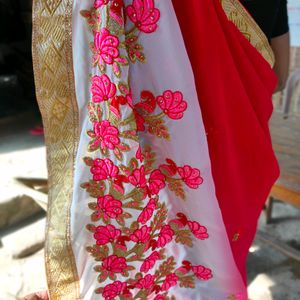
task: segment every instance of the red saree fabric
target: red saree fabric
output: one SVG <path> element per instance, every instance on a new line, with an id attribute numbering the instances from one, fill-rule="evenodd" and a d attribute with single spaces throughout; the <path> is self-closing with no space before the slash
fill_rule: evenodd
<path id="1" fill-rule="evenodd" d="M 276 76 L 266 61 L 231 22 L 227 18 L 222 8 L 219 0 L 191 0 L 187 1 L 173 0 L 173 4 L 178 18 L 194 73 L 199 100 L 208 137 L 208 142 L 217 196 L 236 263 L 246 281 L 245 263 L 249 249 L 255 235 L 257 220 L 273 184 L 279 175 L 279 168 L 272 147 L 268 124 L 273 109 L 271 97 L 276 84 Z"/>

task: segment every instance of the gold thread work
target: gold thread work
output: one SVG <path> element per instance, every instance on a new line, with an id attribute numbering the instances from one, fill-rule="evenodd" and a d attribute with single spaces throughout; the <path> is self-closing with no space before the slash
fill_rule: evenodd
<path id="1" fill-rule="evenodd" d="M 75 92 L 72 60 L 72 0 L 33 0 L 33 59 L 37 97 L 43 120 L 47 150 L 47 159 L 49 178 L 49 197 L 46 235 L 45 256 L 48 287 L 51 300 L 80 299 L 79 292 L 79 281 L 73 252 L 71 244 L 70 229 L 70 211 L 72 196 L 74 165 L 78 142 L 78 110 Z"/>
<path id="2" fill-rule="evenodd" d="M 249 41 L 261 54 L 272 67 L 274 66 L 275 58 L 272 50 L 268 41 L 266 37 L 260 28 L 246 10 L 239 1 L 235 0 L 221 0 L 223 8 L 229 20 L 232 21 Z"/>

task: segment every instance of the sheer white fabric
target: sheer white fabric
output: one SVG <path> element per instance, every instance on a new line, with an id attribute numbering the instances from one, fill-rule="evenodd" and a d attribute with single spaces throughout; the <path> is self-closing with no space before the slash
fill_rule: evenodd
<path id="1" fill-rule="evenodd" d="M 161 16 L 158 24 L 160 28 L 151 34 L 141 34 L 139 42 L 143 45 L 147 63 L 131 63 L 122 73 L 122 80 L 130 81 L 134 104 L 140 100 L 140 93 L 144 90 L 150 91 L 155 95 L 161 95 L 165 90 L 180 91 L 189 105 L 183 117 L 179 122 L 167 118 L 166 123 L 170 133 L 170 140 L 159 139 L 151 134 L 140 132 L 139 138 L 141 145 L 150 145 L 157 154 L 157 160 L 159 164 L 164 163 L 166 158 L 172 158 L 179 166 L 191 165 L 200 169 L 204 181 L 200 188 L 186 191 L 187 195 L 185 202 L 177 198 L 171 192 L 164 190 L 160 192 L 160 201 L 166 203 L 168 210 L 168 220 L 176 218 L 177 212 L 184 212 L 191 220 L 196 220 L 208 228 L 209 238 L 203 241 L 195 240 L 192 248 L 172 242 L 166 245 L 167 254 L 175 257 L 179 268 L 183 260 L 193 261 L 194 264 L 201 264 L 211 269 L 213 273 L 213 279 L 206 281 L 196 281 L 196 288 L 187 289 L 177 286 L 170 289 L 170 294 L 181 300 L 223 300 L 235 295 L 237 299 L 247 299 L 244 283 L 234 263 L 215 192 L 205 131 L 198 102 L 192 70 L 172 5 L 170 0 L 156 1 L 156 7 L 160 10 Z M 83 182 L 87 182 L 90 177 L 89 170 L 83 161 L 84 156 L 99 157 L 99 152 L 88 153 L 89 138 L 85 132 L 92 127 L 89 120 L 87 106 L 91 98 L 90 85 L 90 77 L 92 73 L 92 55 L 89 45 L 94 39 L 79 11 L 89 9 L 93 6 L 94 0 L 75 0 L 73 7 L 73 53 L 76 93 L 80 114 L 80 123 L 81 133 L 76 161 L 73 200 L 71 211 L 71 223 L 72 241 L 80 282 L 80 289 L 81 297 L 86 300 L 101 299 L 101 295 L 94 294 L 95 289 L 110 282 L 100 284 L 96 281 L 98 274 L 94 271 L 94 267 L 97 263 L 91 255 L 86 251 L 86 247 L 94 243 L 92 234 L 86 230 L 85 225 L 90 223 L 89 196 L 80 186 Z M 113 83 L 118 80 L 108 65 L 106 73 Z M 138 143 L 132 142 L 131 151 L 128 155 L 137 151 Z M 127 5 L 133 1 L 125 0 Z M 105 19 L 105 10 L 101 12 Z M 133 214 L 133 218 L 137 218 L 138 214 Z M 119 109 L 127 109 L 124 105 Z"/>

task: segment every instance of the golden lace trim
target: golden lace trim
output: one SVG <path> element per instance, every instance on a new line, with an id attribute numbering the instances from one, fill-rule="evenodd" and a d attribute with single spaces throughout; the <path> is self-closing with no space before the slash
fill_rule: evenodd
<path id="1" fill-rule="evenodd" d="M 249 41 L 261 54 L 273 68 L 275 60 L 273 52 L 266 37 L 260 28 L 246 10 L 239 1 L 235 0 L 221 0 L 223 8 L 229 20 L 231 20 L 239 29 Z"/>
<path id="2" fill-rule="evenodd" d="M 45 256 L 47 277 L 50 299 L 55 300 L 71 299 L 70 300 L 80 299 L 79 292 L 79 281 L 74 256 L 71 245 L 70 228 L 70 210 L 72 195 L 74 164 L 78 142 L 78 111 L 75 93 L 72 59 L 72 0 L 33 0 L 33 59 L 37 97 L 43 120 L 46 140 L 49 181 L 49 194 L 48 213 L 46 235 Z"/>

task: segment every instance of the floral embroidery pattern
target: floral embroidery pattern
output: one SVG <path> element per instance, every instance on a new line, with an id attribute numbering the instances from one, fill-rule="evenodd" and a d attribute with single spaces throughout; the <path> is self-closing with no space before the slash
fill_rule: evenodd
<path id="1" fill-rule="evenodd" d="M 170 137 L 168 129 L 163 118 L 167 117 L 171 119 L 176 120 L 182 119 L 185 112 L 187 108 L 187 102 L 183 98 L 182 93 L 178 91 L 174 92 L 167 90 L 161 96 L 155 97 L 151 92 L 147 91 L 141 91 L 141 101 L 134 105 L 134 112 L 137 123 L 137 130 L 139 131 L 148 132 L 160 138 L 169 139 Z M 154 113 L 159 107 L 162 112 L 155 115 Z"/>
<path id="2" fill-rule="evenodd" d="M 127 6 L 126 10 L 126 14 L 133 23 L 135 24 L 136 28 L 145 33 L 150 33 L 154 32 L 157 28 L 157 23 L 160 17 L 160 13 L 158 9 L 154 7 L 154 0 L 143 1 L 139 0 L 133 0 L 133 1 L 132 5 Z"/>
<path id="3" fill-rule="evenodd" d="M 157 165 L 156 155 L 150 146 L 140 147 L 138 131 L 147 132 L 161 138 L 169 139 L 170 135 L 165 121 L 174 122 L 182 119 L 188 105 L 180 91 L 167 90 L 155 97 L 151 91 L 142 91 L 140 101 L 133 105 L 132 96 L 126 77 L 128 59 L 144 61 L 141 46 L 134 46 L 135 52 L 128 45 L 129 38 L 136 43 L 138 38 L 137 31 L 149 34 L 154 32 L 158 27 L 160 12 L 154 5 L 154 0 L 133 0 L 131 5 L 123 8 L 123 1 L 95 0 L 92 10 L 80 12 L 86 19 L 94 38 L 91 48 L 93 55 L 93 73 L 91 77 L 91 100 L 88 106 L 89 117 L 91 128 L 87 133 L 90 138 L 88 150 L 93 153 L 93 157 L 85 157 L 84 161 L 90 172 L 91 179 L 81 185 L 87 192 L 92 200 L 88 205 L 91 212 L 91 222 L 86 227 L 93 237 L 94 244 L 87 247 L 87 251 L 92 255 L 97 263 L 94 269 L 98 275 L 98 281 L 102 285 L 94 291 L 106 300 L 119 299 L 147 299 L 150 295 L 157 300 L 176 299 L 167 295 L 170 289 L 177 285 L 183 288 L 194 288 L 196 280 L 206 281 L 212 278 L 212 271 L 204 266 L 185 261 L 178 267 L 174 257 L 167 255 L 165 247 L 172 242 L 192 247 L 195 240 L 206 240 L 209 236 L 206 227 L 180 212 L 174 217 L 169 216 L 166 204 L 160 197 L 160 192 L 165 189 L 170 189 L 177 197 L 185 199 L 185 189 L 199 189 L 203 181 L 200 170 L 189 165 L 178 166 L 172 159 L 167 158 L 164 164 Z M 124 34 L 123 9 L 134 26 L 128 33 Z M 116 77 L 112 79 L 105 72 L 109 68 Z"/>
<path id="4" fill-rule="evenodd" d="M 92 100 L 94 103 L 98 103 L 104 101 L 106 101 L 115 96 L 116 92 L 116 88 L 115 84 L 112 83 L 106 74 L 101 75 L 103 76 L 98 76 L 96 75 L 92 77 L 92 84 L 91 88 L 92 96 L 93 96 Z"/>
<path id="5" fill-rule="evenodd" d="M 120 48 L 125 47 L 125 41 L 121 43 L 118 36 L 121 33 L 117 31 L 113 32 L 107 28 L 116 28 L 115 24 L 118 24 L 119 30 L 123 23 L 122 13 L 123 5 L 123 0 L 98 0 L 94 2 L 94 7 L 90 10 L 81 11 L 81 15 L 86 19 L 88 24 L 94 35 L 94 40 L 90 45 L 93 55 L 93 66 L 96 67 L 97 65 L 101 73 L 105 72 L 108 65 L 112 66 L 112 70 L 115 76 L 120 77 L 121 75 L 121 68 L 129 64 L 127 57 L 120 54 Z M 105 27 L 101 26 L 101 15 L 99 9 L 105 9 L 106 7 L 109 11 L 110 18 L 107 19 L 107 23 Z M 99 76 L 95 76 L 94 87 L 97 91 L 97 86 L 101 88 L 100 80 Z"/>
<path id="6" fill-rule="evenodd" d="M 127 48 L 128 56 L 131 62 L 135 63 L 136 61 L 145 62 L 147 61 L 143 52 L 144 49 L 142 45 L 138 43 L 139 34 L 142 33 L 148 34 L 156 31 L 158 27 L 157 23 L 160 18 L 160 12 L 156 7 L 155 9 L 154 0 L 134 0 L 131 5 L 126 6 L 126 14 L 132 23 L 133 25 L 130 29 L 126 31 L 126 35 L 125 46 Z"/>

